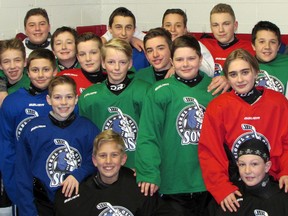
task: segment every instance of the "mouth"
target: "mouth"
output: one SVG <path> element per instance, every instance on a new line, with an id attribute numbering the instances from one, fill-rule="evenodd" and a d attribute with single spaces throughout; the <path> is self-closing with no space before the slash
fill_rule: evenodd
<path id="1" fill-rule="evenodd" d="M 162 59 L 156 59 L 154 61 L 153 59 L 153 63 L 156 65 L 159 65 L 162 61 Z"/>

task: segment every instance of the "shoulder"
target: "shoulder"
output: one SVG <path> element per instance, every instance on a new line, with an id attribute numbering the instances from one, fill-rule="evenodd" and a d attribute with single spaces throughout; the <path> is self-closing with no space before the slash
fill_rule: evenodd
<path id="1" fill-rule="evenodd" d="M 104 81 L 103 83 L 97 83 L 90 86 L 82 92 L 82 93 L 80 97 L 81 99 L 90 98 L 95 96 L 100 92 L 99 90 L 105 86 L 105 85 Z"/>

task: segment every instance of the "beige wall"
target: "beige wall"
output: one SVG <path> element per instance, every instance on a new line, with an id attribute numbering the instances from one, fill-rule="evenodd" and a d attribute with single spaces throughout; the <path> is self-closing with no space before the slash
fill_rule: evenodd
<path id="1" fill-rule="evenodd" d="M 209 13 L 212 7 L 220 1 L 209 0 L 120 0 L 0 0 L 0 39 L 5 39 L 13 37 L 17 32 L 24 32 L 23 21 L 26 11 L 34 7 L 43 7 L 48 11 L 51 22 L 52 32 L 58 27 L 65 25 L 73 27 L 80 25 L 107 24 L 109 15 L 117 6 L 124 6 L 130 9 L 135 15 L 137 19 L 137 25 L 139 29 L 146 31 L 153 27 L 160 26 L 162 15 L 167 8 L 180 8 L 186 11 L 188 18 L 188 30 L 196 32 L 210 32 L 209 21 Z M 288 0 L 232 0 L 224 2 L 231 5 L 234 9 L 239 24 L 238 33 L 250 33 L 253 26 L 260 20 L 268 20 L 273 22 L 279 26 L 282 33 L 288 34 L 288 15 L 286 15 L 288 11 Z"/>

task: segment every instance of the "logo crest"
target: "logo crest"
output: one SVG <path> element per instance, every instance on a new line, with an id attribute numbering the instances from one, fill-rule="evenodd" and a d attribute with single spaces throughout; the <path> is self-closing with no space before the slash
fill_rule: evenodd
<path id="1" fill-rule="evenodd" d="M 116 107 L 108 107 L 108 111 L 111 113 L 116 113 L 107 119 L 103 125 L 102 131 L 103 130 L 111 129 L 115 132 L 119 134 L 123 137 L 125 143 L 126 151 L 135 151 L 136 149 L 136 140 L 138 133 L 138 127 L 134 119 L 132 118 L 128 115 L 123 113 L 120 108 Z"/>
<path id="2" fill-rule="evenodd" d="M 48 157 L 46 161 L 46 170 L 47 174 L 50 179 L 50 187 L 56 187 L 60 186 L 63 181 L 65 174 L 69 173 L 81 166 L 82 159 L 80 154 L 77 149 L 74 148 L 69 146 L 69 144 L 66 140 L 60 139 L 54 139 L 54 144 L 61 147 L 56 148 Z"/>
<path id="3" fill-rule="evenodd" d="M 256 86 L 262 86 L 273 90 L 281 93 L 284 94 L 284 86 L 282 82 L 276 77 L 268 74 L 265 70 L 260 70 L 260 72 L 256 80 Z"/>
<path id="4" fill-rule="evenodd" d="M 108 202 L 103 202 L 101 203 L 100 203 L 96 206 L 98 210 L 105 209 L 98 215 L 101 216 L 133 216 L 133 215 L 128 209 L 121 206 L 113 206 Z"/>
<path id="5" fill-rule="evenodd" d="M 200 131 L 202 127 L 203 119 L 205 110 L 204 106 L 200 105 L 196 99 L 192 97 L 184 97 L 183 99 L 185 103 L 191 103 L 191 105 L 184 107 L 178 115 L 176 121 L 176 128 L 178 132 L 178 133 L 182 139 L 181 142 L 182 145 L 186 145 L 190 144 L 197 145 L 200 137 Z"/>
<path id="6" fill-rule="evenodd" d="M 241 127 L 243 131 L 249 131 L 247 132 L 242 134 L 235 140 L 233 145 L 232 148 L 232 152 L 235 158 L 236 159 L 237 159 L 238 151 L 239 148 L 242 143 L 252 138 L 255 138 L 260 140 L 266 144 L 270 152 L 270 144 L 265 136 L 261 134 L 256 131 L 255 127 L 249 124 L 241 124 Z"/>

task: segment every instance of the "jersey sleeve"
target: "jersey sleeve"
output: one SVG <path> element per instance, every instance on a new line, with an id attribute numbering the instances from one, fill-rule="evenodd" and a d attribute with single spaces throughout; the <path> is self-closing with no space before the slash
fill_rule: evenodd
<path id="1" fill-rule="evenodd" d="M 223 120 L 221 114 L 223 112 L 222 108 L 213 103 L 209 104 L 205 113 L 198 149 L 199 153 L 199 159 L 205 185 L 206 185 L 207 189 L 213 196 L 219 204 L 227 195 L 239 189 L 229 181 L 228 168 L 228 164 L 229 162 L 226 155 L 224 147 L 225 129 L 223 124 Z"/>
<path id="2" fill-rule="evenodd" d="M 137 182 L 147 182 L 155 184 L 159 186 L 161 181 L 160 176 L 160 166 L 161 162 L 159 140 L 160 134 L 163 127 L 164 117 L 164 112 L 161 103 L 157 103 L 155 99 L 154 89 L 150 89 L 145 99 L 141 115 L 139 127 L 139 134 L 137 140 L 137 145 L 135 157 L 136 174 Z"/>
<path id="3" fill-rule="evenodd" d="M 2 121 L 1 125 L 2 153 L 1 155 L 2 159 L 1 164 L 2 176 L 5 188 L 8 195 L 11 200 L 15 203 L 16 201 L 15 180 L 14 175 L 15 165 L 16 145 L 14 137 L 15 129 L 16 131 L 15 121 L 16 121 L 13 114 L 13 109 L 11 109 L 10 103 L 6 100 L 4 100 L 4 102 L 1 108 L 1 116 Z"/>
<path id="4" fill-rule="evenodd" d="M 202 58 L 201 67 L 200 65 L 200 70 L 204 72 L 210 77 L 214 77 L 214 75 L 215 65 L 214 60 L 212 55 L 205 45 L 198 41 L 201 49 Z"/>
<path id="5" fill-rule="evenodd" d="M 19 141 L 19 145 L 17 145 L 16 152 L 15 174 L 16 184 L 16 194 L 19 198 L 16 203 L 19 209 L 20 214 L 23 216 L 37 216 L 37 211 L 36 207 L 34 203 L 33 186 L 33 179 L 31 159 L 32 159 L 31 150 L 29 143 L 29 139 L 26 132 L 30 133 L 27 125 L 21 135 Z"/>
<path id="6" fill-rule="evenodd" d="M 280 164 L 280 171 L 277 175 L 277 179 L 280 179 L 281 176 L 288 175 L 288 165 L 287 167 L 288 161 L 288 120 L 287 122 L 288 116 L 288 100 L 284 99 L 283 104 L 283 110 L 281 118 L 282 122 L 280 125 L 282 125 L 281 129 L 279 136 L 281 136 L 282 146 L 282 153 L 279 160 Z"/>

